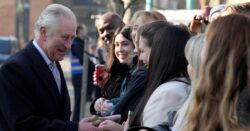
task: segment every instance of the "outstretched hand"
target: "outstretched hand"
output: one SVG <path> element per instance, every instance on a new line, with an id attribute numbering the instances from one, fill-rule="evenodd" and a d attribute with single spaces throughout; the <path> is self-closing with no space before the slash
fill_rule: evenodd
<path id="1" fill-rule="evenodd" d="M 80 120 L 79 124 L 78 131 L 103 131 L 97 127 L 96 126 L 101 122 L 99 121 L 95 121 L 95 116 L 90 117 L 86 118 L 85 118 L 81 120 Z"/>
<path id="2" fill-rule="evenodd" d="M 102 130 L 103 131 L 123 131 L 123 125 L 121 125 L 110 120 L 106 120 L 102 122 L 101 122 L 98 128 Z"/>
<path id="3" fill-rule="evenodd" d="M 114 105 L 104 98 L 100 97 L 102 98 L 98 98 L 95 103 L 94 106 L 94 108 L 97 113 L 102 115 L 103 116 L 109 115 L 111 110 Z"/>

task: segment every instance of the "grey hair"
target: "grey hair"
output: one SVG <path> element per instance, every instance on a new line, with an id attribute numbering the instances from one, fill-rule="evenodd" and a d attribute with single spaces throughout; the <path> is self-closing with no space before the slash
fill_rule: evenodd
<path id="1" fill-rule="evenodd" d="M 47 30 L 47 35 L 48 35 L 54 31 L 58 26 L 59 18 L 61 17 L 69 19 L 75 22 L 76 24 L 76 18 L 74 14 L 68 7 L 58 4 L 50 4 L 52 5 L 48 5 L 46 9 L 44 9 L 37 20 L 35 24 L 35 31 L 34 29 L 35 36 L 36 38 L 40 37 L 40 33 L 39 31 L 42 26 L 45 26 Z"/>

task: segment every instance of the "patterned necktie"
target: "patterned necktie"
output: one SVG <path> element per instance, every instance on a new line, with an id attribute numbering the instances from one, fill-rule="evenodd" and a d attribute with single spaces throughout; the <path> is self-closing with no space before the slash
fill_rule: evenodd
<path id="1" fill-rule="evenodd" d="M 61 92 L 61 81 L 60 74 L 58 70 L 55 62 L 53 62 L 49 64 L 50 69 L 52 72 L 57 85 L 59 92 Z"/>

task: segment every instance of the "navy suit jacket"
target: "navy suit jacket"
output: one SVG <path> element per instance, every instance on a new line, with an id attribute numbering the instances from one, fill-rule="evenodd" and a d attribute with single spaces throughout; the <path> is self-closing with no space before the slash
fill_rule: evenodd
<path id="1" fill-rule="evenodd" d="M 60 94 L 57 87 L 52 73 L 44 60 L 38 51 L 31 42 L 22 50 L 8 60 L 4 63 L 0 70 L 0 130 L 3 131 L 13 130 L 24 131 L 28 131 L 32 130 L 37 131 L 43 130 L 50 131 L 78 131 L 78 123 L 70 122 L 69 120 L 71 112 L 70 109 L 70 102 L 65 80 L 63 74 L 62 70 L 59 63 L 57 61 L 57 66 L 60 73 L 61 79 L 61 92 Z"/>

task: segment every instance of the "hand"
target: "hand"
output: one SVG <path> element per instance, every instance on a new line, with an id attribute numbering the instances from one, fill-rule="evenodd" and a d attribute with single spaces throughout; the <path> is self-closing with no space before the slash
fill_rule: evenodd
<path id="1" fill-rule="evenodd" d="M 104 65 L 96 65 L 95 68 L 95 70 L 93 74 L 93 84 L 100 87 L 102 86 L 103 80 L 105 76 L 106 73 L 107 75 L 107 73 L 104 68 Z"/>
<path id="2" fill-rule="evenodd" d="M 192 20 L 190 24 L 189 30 L 194 33 L 196 33 L 198 28 L 200 28 L 203 22 L 203 20 L 202 16 L 196 15 L 195 15 Z"/>
<path id="3" fill-rule="evenodd" d="M 102 98 L 98 98 L 95 103 L 94 106 L 94 108 L 97 113 L 101 113 L 102 109 L 102 106 L 104 102 L 106 99 L 101 97 Z"/>
<path id="4" fill-rule="evenodd" d="M 101 87 L 102 84 L 101 81 L 98 80 L 96 73 L 96 71 L 94 71 L 93 76 L 93 84 L 99 87 Z"/>
<path id="5" fill-rule="evenodd" d="M 102 116 L 106 116 L 111 114 L 111 110 L 114 105 L 107 100 L 105 100 L 102 105 L 101 108 L 101 112 Z"/>
<path id="6" fill-rule="evenodd" d="M 128 115 L 126 122 L 125 121 L 122 125 L 124 126 L 123 131 L 127 131 L 129 129 L 130 125 L 130 124 L 131 110 L 130 112 L 129 110 Z"/>
<path id="7" fill-rule="evenodd" d="M 101 122 L 98 117 L 100 116 L 93 115 L 92 116 L 84 118 L 80 121 L 82 121 L 90 123 L 92 123 L 92 125 L 97 126 L 101 123 Z"/>
<path id="8" fill-rule="evenodd" d="M 85 118 L 80 121 L 79 124 L 78 131 L 102 131 L 102 130 L 96 127 L 92 124 L 92 121 L 96 118 L 93 116 L 91 117 Z"/>
<path id="9" fill-rule="evenodd" d="M 110 120 L 106 120 L 102 122 L 101 122 L 98 128 L 102 130 L 103 131 L 123 131 L 123 125 L 121 125 Z"/>

